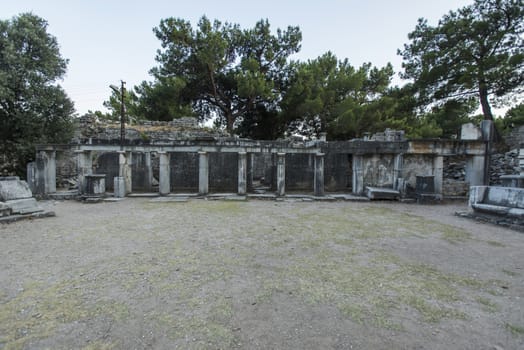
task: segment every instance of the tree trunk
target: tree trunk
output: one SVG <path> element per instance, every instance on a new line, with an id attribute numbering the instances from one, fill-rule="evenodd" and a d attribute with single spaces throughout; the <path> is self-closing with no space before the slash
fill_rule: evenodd
<path id="1" fill-rule="evenodd" d="M 493 117 L 491 109 L 488 98 L 488 90 L 485 84 L 486 83 L 480 82 L 479 85 L 479 93 L 480 101 L 484 118 L 485 120 L 489 120 L 493 121 Z"/>
<path id="2" fill-rule="evenodd" d="M 234 118 L 233 114 L 229 112 L 230 113 L 227 113 L 225 117 L 226 117 L 226 128 L 227 132 L 231 135 L 233 135 Z"/>

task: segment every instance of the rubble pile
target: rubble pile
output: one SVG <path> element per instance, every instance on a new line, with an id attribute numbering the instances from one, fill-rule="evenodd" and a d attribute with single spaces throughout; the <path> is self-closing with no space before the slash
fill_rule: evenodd
<path id="1" fill-rule="evenodd" d="M 504 153 L 497 153 L 491 155 L 490 171 L 490 185 L 501 185 L 500 176 L 503 175 L 515 175 L 520 173 L 520 169 L 519 165 L 518 154 L 519 153 L 517 149 Z"/>

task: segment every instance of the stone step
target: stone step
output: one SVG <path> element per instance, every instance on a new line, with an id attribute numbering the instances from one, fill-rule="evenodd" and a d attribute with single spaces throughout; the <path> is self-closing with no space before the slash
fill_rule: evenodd
<path id="1" fill-rule="evenodd" d="M 54 193 L 50 193 L 46 195 L 48 199 L 57 200 L 73 200 L 77 199 L 79 195 L 78 190 L 70 190 L 68 191 L 59 191 Z"/>
<path id="2" fill-rule="evenodd" d="M 13 214 L 29 214 L 38 212 L 42 212 L 43 210 L 37 203 L 36 198 L 24 198 L 20 199 L 10 200 L 5 202 L 6 205 L 11 208 Z"/>
<path id="3" fill-rule="evenodd" d="M 366 192 L 367 197 L 372 200 L 377 199 L 390 199 L 394 200 L 400 198 L 400 192 L 391 188 L 370 187 L 366 187 L 365 193 Z"/>

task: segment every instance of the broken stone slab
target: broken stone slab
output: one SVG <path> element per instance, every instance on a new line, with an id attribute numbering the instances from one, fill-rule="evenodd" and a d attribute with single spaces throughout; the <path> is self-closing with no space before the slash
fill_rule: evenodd
<path id="1" fill-rule="evenodd" d="M 17 177 L 10 176 L 12 177 L 0 177 L 0 201 L 6 202 L 6 201 L 33 197 L 32 193 L 26 181 L 22 181 Z"/>
<path id="2" fill-rule="evenodd" d="M 12 215 L 4 217 L 0 217 L 0 223 L 3 224 L 7 224 L 18 221 L 26 219 L 33 219 L 49 217 L 54 217 L 56 216 L 55 212 L 51 211 L 40 211 L 42 212 L 37 212 L 29 214 L 22 214 Z"/>
<path id="3" fill-rule="evenodd" d="M 22 198 L 18 199 L 11 200 L 4 202 L 10 209 L 11 207 L 12 214 L 27 214 L 41 212 L 44 210 L 37 204 L 36 198 Z"/>

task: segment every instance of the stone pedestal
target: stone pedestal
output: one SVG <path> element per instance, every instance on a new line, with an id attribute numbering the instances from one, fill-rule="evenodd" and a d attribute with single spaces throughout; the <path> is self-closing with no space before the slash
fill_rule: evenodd
<path id="1" fill-rule="evenodd" d="M 209 167 L 208 156 L 207 152 L 198 152 L 199 156 L 199 193 L 200 195 L 204 195 L 208 194 L 209 190 Z"/>
<path id="2" fill-rule="evenodd" d="M 170 154 L 166 152 L 158 152 L 159 158 L 159 192 L 162 196 L 170 194 Z"/>
<path id="3" fill-rule="evenodd" d="M 86 193 L 84 193 L 88 196 L 105 196 L 106 187 L 105 184 L 105 174 L 91 174 L 85 176 L 86 184 Z"/>
<path id="4" fill-rule="evenodd" d="M 280 196 L 284 196 L 285 194 L 285 153 L 277 153 L 277 195 Z"/>
<path id="5" fill-rule="evenodd" d="M 317 153 L 319 154 L 315 154 L 314 163 L 314 192 L 315 196 L 323 196 L 324 194 L 324 156 L 326 156 L 322 153 Z"/>
<path id="6" fill-rule="evenodd" d="M 125 191 L 125 182 L 123 177 L 114 177 L 114 197 L 117 198 L 124 198 L 126 194 Z"/>
<path id="7" fill-rule="evenodd" d="M 238 155 L 238 194 L 241 195 L 245 195 L 247 191 L 247 153 L 245 152 L 239 152 Z"/>

